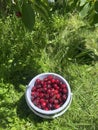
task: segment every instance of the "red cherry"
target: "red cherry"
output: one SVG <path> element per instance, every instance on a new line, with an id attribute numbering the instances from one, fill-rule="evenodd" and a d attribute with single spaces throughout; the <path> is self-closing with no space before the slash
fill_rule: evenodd
<path id="1" fill-rule="evenodd" d="M 47 76 L 46 79 L 45 77 L 43 81 L 47 82 L 48 80 Z"/>
<path id="2" fill-rule="evenodd" d="M 47 99 L 44 101 L 47 103 L 50 101 Z"/>
<path id="3" fill-rule="evenodd" d="M 55 80 L 58 85 L 60 83 L 59 79 L 57 79 Z"/>
<path id="4" fill-rule="evenodd" d="M 56 98 L 54 101 L 54 104 L 58 104 L 59 102 Z"/>
<path id="5" fill-rule="evenodd" d="M 62 97 L 64 101 L 67 99 L 67 96 L 64 94 Z"/>
<path id="6" fill-rule="evenodd" d="M 43 93 L 39 93 L 39 97 L 41 98 L 45 96 L 44 95 Z"/>
<path id="7" fill-rule="evenodd" d="M 45 107 L 44 110 L 48 111 L 50 109 L 47 107 Z"/>
<path id="8" fill-rule="evenodd" d="M 39 84 L 41 83 L 41 80 L 40 79 L 36 79 L 36 82 L 34 83 Z"/>
<path id="9" fill-rule="evenodd" d="M 58 100 L 60 98 L 60 94 L 57 94 L 56 97 Z"/>
<path id="10" fill-rule="evenodd" d="M 41 105 L 39 104 L 36 106 L 41 109 Z"/>
<path id="11" fill-rule="evenodd" d="M 22 17 L 22 15 L 20 11 L 18 11 L 17 13 L 16 11 L 16 15 L 18 18 Z"/>
<path id="12" fill-rule="evenodd" d="M 54 95 L 54 93 L 52 91 L 50 94 L 50 97 L 53 97 Z"/>
<path id="13" fill-rule="evenodd" d="M 48 79 L 47 84 L 51 84 L 51 81 L 49 80 Z"/>
<path id="14" fill-rule="evenodd" d="M 61 86 L 63 84 L 61 80 L 59 83 Z"/>
<path id="15" fill-rule="evenodd" d="M 62 84 L 61 86 L 62 88 L 66 88 L 68 86 L 66 84 Z"/>
<path id="16" fill-rule="evenodd" d="M 56 109 L 57 109 L 61 106 L 59 104 L 55 104 L 54 107 Z"/>
<path id="17" fill-rule="evenodd" d="M 47 99 L 50 97 L 49 94 L 46 94 L 45 97 Z"/>
<path id="18" fill-rule="evenodd" d="M 45 83 L 43 86 L 43 89 L 48 87 L 47 86 Z"/>
<path id="19" fill-rule="evenodd" d="M 63 90 L 63 93 L 67 93 L 67 89 L 65 87 Z"/>
<path id="20" fill-rule="evenodd" d="M 50 104 L 51 102 L 51 104 L 55 101 L 51 98 L 49 101 Z"/>
<path id="21" fill-rule="evenodd" d="M 31 90 L 32 91 L 36 91 L 36 87 L 34 85 Z"/>
<path id="22" fill-rule="evenodd" d="M 36 93 L 32 91 L 31 94 L 31 96 L 34 96 L 35 94 Z"/>
<path id="23" fill-rule="evenodd" d="M 54 78 L 52 77 L 54 76 L 50 75 L 46 77 L 50 80 Z"/>
<path id="24" fill-rule="evenodd" d="M 51 92 L 53 92 L 54 94 L 55 89 L 53 88 L 52 87 Z"/>
<path id="25" fill-rule="evenodd" d="M 46 93 L 48 89 L 45 87 L 43 89 Z"/>
<path id="26" fill-rule="evenodd" d="M 51 80 L 52 83 L 55 83 L 55 79 L 53 77 Z"/>
<path id="27" fill-rule="evenodd" d="M 59 93 L 58 90 L 54 90 L 54 93 L 57 94 Z"/>
<path id="28" fill-rule="evenodd" d="M 45 108 L 46 106 L 46 102 L 42 102 L 41 104 L 42 108 Z"/>
<path id="29" fill-rule="evenodd" d="M 41 99 L 39 99 L 40 104 L 41 103 L 45 101 L 42 97 Z"/>
<path id="30" fill-rule="evenodd" d="M 39 88 L 43 87 L 39 84 L 35 86 L 37 87 L 35 88 Z"/>
<path id="31" fill-rule="evenodd" d="M 48 109 L 50 110 L 54 107 L 53 106 L 50 102 L 48 105 Z"/>
<path id="32" fill-rule="evenodd" d="M 41 84 L 43 87 L 44 85 L 44 81 L 42 79 Z"/>
<path id="33" fill-rule="evenodd" d="M 59 89 L 59 86 L 56 84 L 53 85 L 53 86 L 55 89 Z"/>
<path id="34" fill-rule="evenodd" d="M 47 93 L 50 94 L 51 92 L 50 88 L 49 90 L 48 88 Z"/>
<path id="35" fill-rule="evenodd" d="M 59 88 L 59 92 L 63 93 L 62 92 L 62 88 Z"/>
<path id="36" fill-rule="evenodd" d="M 51 85 L 49 84 L 48 83 L 47 88 L 51 88 Z"/>
<path id="37" fill-rule="evenodd" d="M 39 101 L 40 100 L 37 99 L 33 100 L 34 105 L 36 105 L 36 107 L 39 103 Z"/>

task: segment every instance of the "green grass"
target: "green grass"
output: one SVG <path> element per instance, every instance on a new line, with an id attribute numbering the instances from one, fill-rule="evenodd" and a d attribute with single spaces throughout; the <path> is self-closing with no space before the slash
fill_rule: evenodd
<path id="1" fill-rule="evenodd" d="M 38 18 L 33 32 L 28 32 L 25 28 L 20 19 L 15 18 L 15 16 L 8 17 L 4 20 L 0 19 L 0 54 L 0 113 L 0 130 L 46 130 L 98 130 L 98 69 L 98 35 L 97 37 L 98 32 L 98 28 L 90 27 L 86 22 L 79 19 L 77 15 L 71 15 L 63 17 L 58 15 L 54 13 L 52 22 L 50 22 L 48 26 L 39 19 Z M 26 86 L 33 77 L 38 74 L 43 72 L 54 72 L 60 74 L 67 79 L 70 85 L 73 94 L 73 98 L 72 103 L 68 111 L 61 116 L 55 119 L 51 120 L 43 119 L 35 115 L 28 107 L 25 100 L 25 94 Z"/>

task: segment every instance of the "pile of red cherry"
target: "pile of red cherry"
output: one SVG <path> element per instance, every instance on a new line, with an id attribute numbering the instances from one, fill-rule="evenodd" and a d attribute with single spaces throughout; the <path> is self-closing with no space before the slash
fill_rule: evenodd
<path id="1" fill-rule="evenodd" d="M 67 99 L 68 95 L 68 92 L 67 85 L 58 79 L 51 75 L 48 76 L 43 79 L 44 80 L 38 79 L 37 79 L 34 85 L 31 90 L 31 99 L 32 103 L 38 107 L 39 108 L 47 111 L 50 110 L 54 110 L 59 108 L 64 104 Z"/>

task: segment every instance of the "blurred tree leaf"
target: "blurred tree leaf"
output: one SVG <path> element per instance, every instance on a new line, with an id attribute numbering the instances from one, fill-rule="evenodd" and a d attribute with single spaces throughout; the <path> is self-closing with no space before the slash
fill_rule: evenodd
<path id="1" fill-rule="evenodd" d="M 95 4 L 95 10 L 98 14 L 98 1 L 96 1 Z"/>
<path id="2" fill-rule="evenodd" d="M 49 7 L 48 2 L 47 0 L 32 0 L 30 1 L 24 0 L 22 6 L 22 19 L 25 26 L 31 31 L 32 30 L 35 23 L 35 14 L 37 14 L 38 13 L 40 17 L 42 17 L 45 21 L 49 22 L 48 21 L 50 17 L 50 11 Z"/>
<path id="3" fill-rule="evenodd" d="M 98 24 L 98 13 L 95 13 L 94 17 L 93 20 L 94 18 L 93 22 L 94 24 Z"/>
<path id="4" fill-rule="evenodd" d="M 87 0 L 80 0 L 80 6 L 84 6 L 86 4 Z"/>
<path id="5" fill-rule="evenodd" d="M 32 30 L 35 23 L 35 15 L 34 10 L 31 3 L 29 2 L 24 1 L 22 7 L 22 19 L 25 26 L 31 31 Z"/>
<path id="6" fill-rule="evenodd" d="M 34 0 L 33 4 L 34 10 L 38 13 L 39 13 L 40 16 L 46 21 L 48 21 L 50 17 L 50 13 L 48 4 L 47 0 L 42 0 L 44 1 L 38 0 Z"/>
<path id="7" fill-rule="evenodd" d="M 87 4 L 85 4 L 79 14 L 79 16 L 83 18 L 87 16 L 90 9 L 90 6 L 88 2 Z"/>

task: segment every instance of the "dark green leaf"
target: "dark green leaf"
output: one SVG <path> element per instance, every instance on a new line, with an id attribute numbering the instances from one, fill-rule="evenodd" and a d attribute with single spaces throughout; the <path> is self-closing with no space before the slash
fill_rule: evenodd
<path id="1" fill-rule="evenodd" d="M 28 3 L 24 2 L 22 6 L 22 19 L 25 26 L 31 31 L 32 31 L 35 21 L 35 14 L 33 9 L 31 3 Z"/>
<path id="2" fill-rule="evenodd" d="M 95 11 L 98 12 L 98 1 L 96 1 L 95 4 Z"/>
<path id="3" fill-rule="evenodd" d="M 97 24 L 98 22 L 98 13 L 95 13 L 94 18 L 94 24 Z"/>

